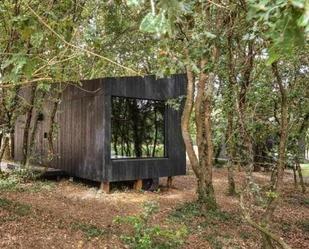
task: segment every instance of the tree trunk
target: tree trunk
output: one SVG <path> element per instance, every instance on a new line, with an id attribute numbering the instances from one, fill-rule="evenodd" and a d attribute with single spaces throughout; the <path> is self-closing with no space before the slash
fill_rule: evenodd
<path id="1" fill-rule="evenodd" d="M 222 145 L 223 144 L 219 143 L 215 151 L 215 155 L 214 162 L 215 164 L 219 164 L 220 160 L 219 162 L 219 157 L 222 150 Z"/>
<path id="2" fill-rule="evenodd" d="M 49 149 L 49 154 L 53 156 L 54 156 L 55 152 L 54 145 L 54 137 L 56 122 L 56 116 L 59 104 L 60 98 L 61 98 L 62 90 L 58 89 L 59 92 L 57 94 L 57 99 L 54 103 L 50 117 L 50 123 L 49 130 L 47 134 L 48 145 Z"/>
<path id="3" fill-rule="evenodd" d="M 1 148 L 3 140 L 3 133 L 1 131 L 0 136 L 0 148 Z"/>
<path id="4" fill-rule="evenodd" d="M 206 152 L 207 150 L 206 159 L 206 179 L 205 179 L 207 190 L 208 197 L 207 204 L 210 209 L 216 209 L 217 205 L 214 190 L 212 181 L 213 159 L 213 154 L 214 150 L 212 136 L 212 122 L 211 118 L 212 108 L 212 98 L 214 83 L 214 77 L 215 77 L 212 73 L 209 77 L 208 81 L 208 85 L 206 86 L 205 101 L 205 121 L 206 143 Z"/>
<path id="5" fill-rule="evenodd" d="M 304 158 L 305 157 L 304 152 L 306 148 L 305 138 L 306 136 L 306 130 L 308 130 L 309 124 L 309 114 L 308 112 L 305 116 L 298 132 L 298 138 L 296 162 L 296 169 L 298 173 L 300 185 L 301 185 L 302 193 L 305 193 L 306 191 L 306 187 L 303 179 L 302 170 L 300 164 L 300 158 Z"/>
<path id="6" fill-rule="evenodd" d="M 298 162 L 297 166 L 296 166 L 299 178 L 300 185 L 302 190 L 302 193 L 305 193 L 306 191 L 306 187 L 303 179 L 302 170 L 300 165 Z"/>
<path id="7" fill-rule="evenodd" d="M 246 117 L 247 101 L 248 88 L 249 88 L 251 81 L 251 75 L 253 68 L 254 57 L 253 48 L 253 42 L 249 40 L 248 47 L 248 52 L 245 58 L 244 70 L 242 74 L 241 86 L 236 99 L 236 109 L 238 113 L 238 117 L 239 123 L 240 134 L 244 147 L 243 152 L 245 167 L 247 174 L 247 183 L 251 181 L 252 173 L 254 166 L 254 160 L 253 147 L 251 135 L 249 131 Z"/>
<path id="8" fill-rule="evenodd" d="M 14 160 L 15 156 L 15 127 L 13 128 L 12 126 L 12 129 L 10 133 L 10 156 L 11 160 Z"/>
<path id="9" fill-rule="evenodd" d="M 130 112 L 132 116 L 132 119 L 130 119 L 135 121 L 132 123 L 133 133 L 134 146 L 135 156 L 138 158 L 142 156 L 142 141 L 141 126 L 142 122 L 139 111 L 137 105 L 137 103 L 135 99 L 133 99 L 130 106 Z"/>
<path id="10" fill-rule="evenodd" d="M 36 137 L 39 121 L 39 115 L 37 112 L 34 122 L 31 133 L 29 140 L 28 154 L 27 161 L 25 165 L 26 166 L 28 166 L 29 162 L 31 156 L 33 156 L 35 147 L 35 135 Z"/>
<path id="11" fill-rule="evenodd" d="M 2 145 L 0 149 L 0 164 L 2 160 L 6 150 L 9 144 L 9 139 L 8 137 L 4 137 L 2 143 Z M 0 170 L 1 172 L 1 167 Z"/>
<path id="12" fill-rule="evenodd" d="M 198 81 L 196 97 L 194 102 L 195 78 L 192 69 L 188 64 L 186 68 L 188 82 L 187 85 L 187 93 L 181 122 L 182 134 L 191 166 L 197 178 L 197 188 L 198 200 L 204 206 L 209 209 L 216 209 L 217 207 L 212 180 L 213 155 L 212 132 L 211 120 L 212 100 L 212 92 L 214 81 L 214 77 L 208 80 L 208 75 L 204 72 L 207 60 L 203 59 L 199 62 L 200 72 L 198 76 Z M 196 139 L 198 150 L 198 157 L 194 150 L 192 139 L 190 132 L 190 122 L 193 106 L 195 111 Z M 189 53 L 187 49 L 185 52 L 189 59 Z M 206 88 L 206 82 L 208 83 Z"/>
<path id="13" fill-rule="evenodd" d="M 154 113 L 155 121 L 155 130 L 154 139 L 153 146 L 152 157 L 155 157 L 156 155 L 156 147 L 157 143 L 158 129 L 157 115 L 157 111 L 155 108 L 155 115 Z"/>
<path id="14" fill-rule="evenodd" d="M 298 185 L 297 176 L 296 171 L 297 173 L 297 168 L 296 161 L 294 165 L 293 163 L 293 172 L 294 186 L 296 190 L 298 189 Z"/>
<path id="15" fill-rule="evenodd" d="M 233 126 L 233 110 L 231 109 L 228 113 L 228 121 L 227 125 L 226 140 L 225 138 L 227 148 L 228 160 L 227 166 L 228 174 L 228 195 L 230 195 L 232 196 L 236 194 L 236 189 L 234 177 L 234 167 L 235 147 L 234 143 Z"/>
<path id="16" fill-rule="evenodd" d="M 244 108 L 245 110 L 244 104 L 240 104 L 241 99 L 236 105 L 237 107 L 240 132 L 240 133 L 244 146 L 245 149 L 243 153 L 243 158 L 247 174 L 247 178 L 248 180 L 252 178 L 252 174 L 254 167 L 254 163 L 253 146 L 251 138 L 251 134 L 248 132 L 246 124 L 245 117 Z"/>
<path id="17" fill-rule="evenodd" d="M 278 69 L 277 63 L 276 62 L 272 64 L 272 70 L 279 88 L 281 100 L 281 105 L 280 128 L 280 139 L 278 151 L 278 160 L 276 170 L 276 174 L 273 180 L 272 185 L 272 191 L 276 193 L 277 196 L 269 199 L 268 205 L 264 217 L 263 222 L 266 228 L 268 228 L 271 222 L 272 217 L 279 202 L 282 186 L 283 181 L 284 171 L 286 160 L 286 145 L 287 141 L 288 121 L 288 106 L 287 91 L 281 79 Z M 263 249 L 273 248 L 272 244 L 271 239 L 267 234 L 263 233 Z"/>
<path id="18" fill-rule="evenodd" d="M 31 124 L 33 113 L 35 99 L 35 95 L 37 86 L 32 86 L 31 91 L 31 95 L 29 103 L 30 106 L 29 107 L 26 116 L 26 121 L 24 129 L 23 140 L 23 151 L 24 157 L 22 163 L 23 166 L 25 166 L 28 164 L 29 158 L 29 137 Z"/>
<path id="19" fill-rule="evenodd" d="M 261 166 L 265 159 L 263 153 L 264 146 L 258 143 L 257 144 L 255 143 L 253 151 L 254 155 L 254 166 L 253 171 L 256 172 L 260 172 L 261 170 Z"/>
<path id="20" fill-rule="evenodd" d="M 198 112 L 196 111 L 202 109 L 202 101 L 203 91 L 198 92 L 198 96 L 195 103 L 195 110 L 197 114 L 196 120 L 197 130 L 197 141 L 199 153 L 199 158 L 195 153 L 192 140 L 190 133 L 190 120 L 193 108 L 194 98 L 195 80 L 194 76 L 190 67 L 187 67 L 187 76 L 188 80 L 187 89 L 187 94 L 181 121 L 182 133 L 187 152 L 190 162 L 192 168 L 196 176 L 197 180 L 197 189 L 198 201 L 210 207 L 214 205 L 207 205 L 213 197 L 213 189 L 211 190 L 212 186 L 208 184 L 209 180 L 206 180 L 206 166 L 205 168 L 206 161 L 205 154 L 206 150 L 204 145 L 205 141 L 202 130 L 203 130 L 203 120 L 200 115 L 201 113 L 203 116 L 203 112 Z M 205 81 L 199 79 L 199 88 L 202 88 Z"/>
<path id="21" fill-rule="evenodd" d="M 227 46 L 228 52 L 227 50 L 228 73 L 228 92 L 226 97 L 227 101 L 227 108 L 229 108 L 227 112 L 227 124 L 225 141 L 228 158 L 227 168 L 228 172 L 228 195 L 236 195 L 236 189 L 234 177 L 234 167 L 235 167 L 234 163 L 236 151 L 235 148 L 235 143 L 233 131 L 234 127 L 234 122 L 233 117 L 235 113 L 235 107 L 233 99 L 234 97 L 233 93 L 234 91 L 234 87 L 236 83 L 235 70 L 235 65 L 233 57 L 233 41 L 232 43 L 233 35 L 233 28 L 234 18 L 231 14 L 229 21 L 229 29 L 227 39 Z"/>
<path id="22" fill-rule="evenodd" d="M 186 149 L 192 169 L 194 172 L 197 178 L 198 183 L 198 187 L 197 191 L 199 194 L 199 187 L 200 189 L 199 183 L 200 175 L 201 175 L 199 167 L 198 158 L 194 150 L 193 145 L 192 139 L 190 133 L 190 122 L 191 114 L 193 109 L 194 95 L 195 83 L 195 79 L 191 69 L 188 65 L 187 67 L 187 81 L 188 79 L 187 87 L 187 91 L 186 98 L 183 110 L 181 121 L 181 126 L 182 134 L 184 141 Z"/>

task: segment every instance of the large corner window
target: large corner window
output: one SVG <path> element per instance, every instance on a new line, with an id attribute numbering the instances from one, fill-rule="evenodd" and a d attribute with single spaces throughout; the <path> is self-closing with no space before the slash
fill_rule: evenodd
<path id="1" fill-rule="evenodd" d="M 111 142 L 111 159 L 134 158 L 156 158 L 165 157 L 166 153 L 165 146 L 165 104 L 163 101 L 140 99 L 135 98 L 117 97 L 113 96 L 111 100 L 112 104 L 112 110 L 111 127 L 112 131 Z"/>

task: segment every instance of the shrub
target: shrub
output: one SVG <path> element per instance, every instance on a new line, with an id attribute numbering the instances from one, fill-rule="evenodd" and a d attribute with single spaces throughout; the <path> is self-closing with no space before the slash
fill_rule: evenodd
<path id="1" fill-rule="evenodd" d="M 177 230 L 172 230 L 167 228 L 163 228 L 157 225 L 150 225 L 150 219 L 159 209 L 158 205 L 154 202 L 146 202 L 144 205 L 144 211 L 139 215 L 123 217 L 118 217 L 113 221 L 118 224 L 126 224 L 130 225 L 133 229 L 133 233 L 129 235 L 125 235 L 121 236 L 122 240 L 131 248 L 136 249 L 165 249 L 179 248 L 179 246 L 183 244 L 184 240 L 183 240 L 187 233 L 186 227 L 182 227 Z"/>
<path id="2" fill-rule="evenodd" d="M 33 181 L 33 180 L 37 179 L 40 175 L 40 173 L 36 172 L 33 170 L 26 168 L 22 169 L 20 169 L 12 171 L 12 174 L 16 176 L 18 178 L 23 182 Z"/>
<path id="3" fill-rule="evenodd" d="M 211 234 L 206 236 L 206 240 L 208 241 L 211 246 L 212 249 L 221 249 L 223 248 L 223 244 L 218 238 L 216 235 Z"/>
<path id="4" fill-rule="evenodd" d="M 220 221 L 222 222 L 226 222 L 234 218 L 232 214 L 218 210 L 206 210 L 203 206 L 203 205 L 196 202 L 189 202 L 180 206 L 172 213 L 171 213 L 170 217 L 178 221 L 185 221 L 183 222 L 189 221 L 189 223 L 191 219 L 195 217 L 203 217 L 206 222 L 210 222 L 212 223 Z"/>
<path id="5" fill-rule="evenodd" d="M 301 220 L 297 222 L 297 225 L 305 232 L 309 232 L 309 219 L 303 219 L 305 220 Z"/>
<path id="6" fill-rule="evenodd" d="M 72 229 L 74 230 L 78 230 L 82 231 L 87 238 L 88 239 L 99 237 L 104 235 L 105 234 L 105 230 L 96 226 L 91 224 L 87 224 L 80 222 L 76 222 L 72 223 Z"/>
<path id="7" fill-rule="evenodd" d="M 34 181 L 39 175 L 31 170 L 27 169 L 19 169 L 9 172 L 1 172 L 0 177 L 0 192 L 3 191 L 21 191 L 28 190 L 33 192 L 37 192 L 41 190 L 50 190 L 55 185 L 47 181 L 36 181 L 27 189 L 25 189 L 24 183 L 26 183 L 30 181 Z"/>
<path id="8" fill-rule="evenodd" d="M 170 216 L 172 219 L 176 219 L 177 221 L 181 220 L 181 221 L 195 217 L 202 216 L 202 214 L 199 203 L 194 202 L 188 202 L 176 208 L 176 210 L 172 212 Z"/>
<path id="9" fill-rule="evenodd" d="M 50 181 L 35 181 L 34 183 L 29 189 L 30 192 L 38 192 L 44 190 L 48 191 L 52 190 L 55 186 L 55 183 Z"/>
<path id="10" fill-rule="evenodd" d="M 28 215 L 31 211 L 31 206 L 26 204 L 21 203 L 12 201 L 8 199 L 4 198 L 0 198 L 0 208 L 4 209 L 15 214 L 16 215 L 20 216 L 24 216 Z"/>
<path id="11" fill-rule="evenodd" d="M 2 175 L 0 179 L 0 192 L 3 191 L 13 191 L 19 189 L 20 179 L 19 179 L 14 175 Z"/>

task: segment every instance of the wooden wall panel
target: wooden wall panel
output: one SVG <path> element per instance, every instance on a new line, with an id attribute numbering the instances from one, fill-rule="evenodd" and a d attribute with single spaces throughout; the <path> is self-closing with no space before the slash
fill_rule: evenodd
<path id="1" fill-rule="evenodd" d="M 110 155 L 111 127 L 110 119 L 111 113 L 111 104 L 108 100 L 105 105 L 106 109 L 105 118 L 106 122 L 105 133 L 105 154 L 104 167 L 106 171 L 105 180 L 112 181 L 143 179 L 167 176 L 182 175 L 186 173 L 186 168 L 185 149 L 181 133 L 181 110 L 175 110 L 166 106 L 166 145 L 168 156 L 167 158 L 128 159 L 111 159 Z M 186 84 L 186 77 L 183 75 L 177 75 L 170 78 L 161 79 L 157 79 L 153 76 L 148 76 L 143 78 L 139 77 L 119 78 L 109 78 L 104 81 L 106 99 L 111 99 L 112 96 L 119 96 L 136 98 L 160 100 L 166 101 L 171 98 L 175 98 L 185 94 Z"/>
<path id="2" fill-rule="evenodd" d="M 60 161 L 55 167 L 66 170 L 70 175 L 92 180 L 100 181 L 102 180 L 103 164 L 102 156 L 103 150 L 103 124 L 104 102 L 104 97 L 102 93 L 102 88 L 100 80 L 85 81 L 82 87 L 69 86 L 65 91 L 63 96 L 59 114 L 60 134 L 59 136 L 60 146 L 59 152 L 60 156 Z"/>
<path id="3" fill-rule="evenodd" d="M 159 100 L 165 100 L 185 95 L 186 79 L 185 75 L 178 75 L 165 79 L 157 79 L 153 76 L 141 77 L 128 77 L 99 79 L 84 81 L 82 86 L 67 85 L 63 93 L 62 100 L 57 112 L 56 119 L 59 125 L 59 129 L 54 144 L 57 156 L 51 161 L 47 161 L 48 149 L 48 141 L 44 137 L 44 133 L 49 131 L 49 122 L 52 105 L 52 101 L 47 101 L 44 107 L 44 120 L 40 125 L 36 138 L 36 151 L 41 159 L 36 162 L 56 168 L 62 169 L 71 175 L 96 181 L 113 181 L 130 180 L 179 175 L 185 174 L 186 168 L 185 150 L 180 130 L 181 111 L 166 107 L 166 140 L 168 157 L 155 159 L 123 159 L 111 160 L 110 153 L 111 131 L 111 96 L 120 96 Z M 15 142 L 16 146 L 15 154 L 17 160 L 22 160 L 23 117 L 22 116 L 16 126 Z"/>

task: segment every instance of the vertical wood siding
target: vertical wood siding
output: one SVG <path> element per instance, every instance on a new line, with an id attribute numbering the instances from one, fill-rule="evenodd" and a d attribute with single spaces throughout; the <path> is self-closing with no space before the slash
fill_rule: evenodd
<path id="1" fill-rule="evenodd" d="M 48 161 L 48 140 L 44 137 L 44 133 L 48 132 L 50 116 L 52 106 L 51 95 L 44 105 L 44 119 L 39 125 L 36 140 L 35 153 L 37 158 L 33 162 L 57 168 L 62 169 L 71 175 L 96 181 L 115 181 L 141 179 L 185 174 L 185 150 L 181 134 L 180 122 L 181 118 L 181 111 L 166 107 L 166 140 L 168 157 L 155 159 L 123 159 L 111 160 L 110 154 L 111 132 L 111 96 L 119 96 L 159 100 L 165 100 L 185 95 L 186 79 L 184 75 L 176 75 L 170 78 L 156 80 L 154 76 L 109 78 L 84 81 L 81 87 L 69 85 L 64 90 L 61 103 L 58 109 L 56 117 L 59 127 L 54 143 L 56 155 L 52 161 Z M 23 156 L 22 152 L 24 117 L 20 117 L 16 125 L 15 144 L 15 160 L 22 160 Z M 27 98 L 26 90 L 23 97 Z"/>

